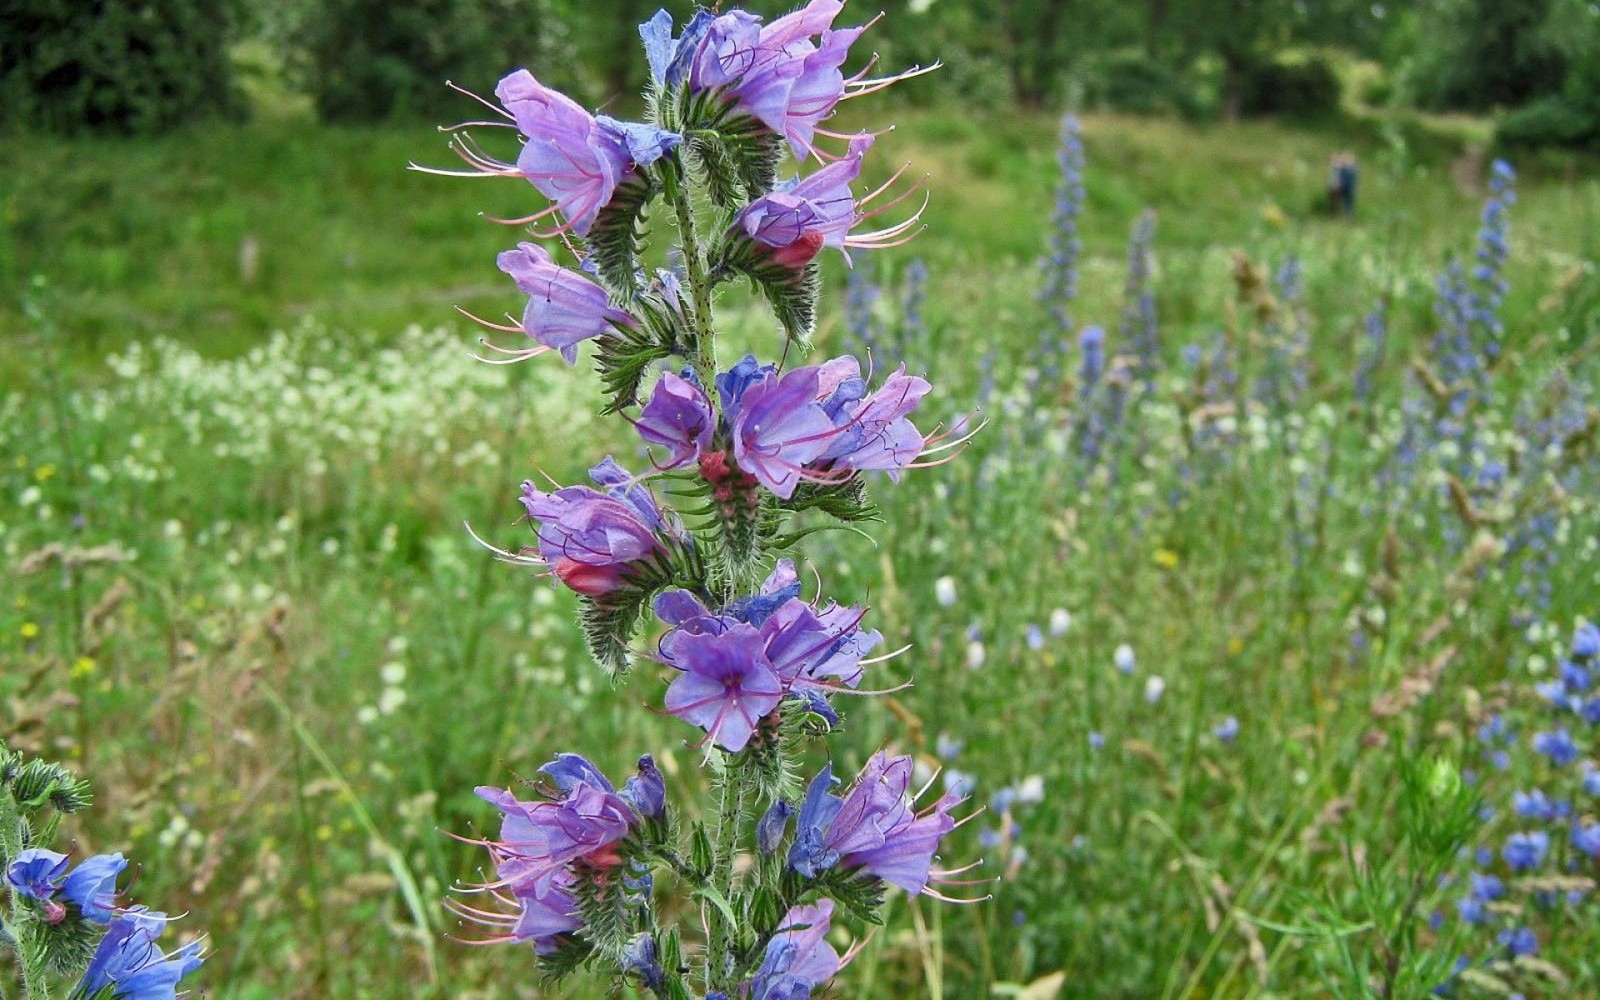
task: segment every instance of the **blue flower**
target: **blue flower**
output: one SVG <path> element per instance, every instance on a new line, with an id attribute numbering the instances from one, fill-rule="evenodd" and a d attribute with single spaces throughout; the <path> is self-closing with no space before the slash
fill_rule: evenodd
<path id="1" fill-rule="evenodd" d="M 62 885 L 69 863 L 68 856 L 44 849 L 34 848 L 19 852 L 6 871 L 6 878 L 15 893 L 42 903 L 50 901 Z"/>
<path id="2" fill-rule="evenodd" d="M 624 973 L 631 973 L 637 975 L 642 985 L 648 989 L 655 990 L 665 985 L 666 980 L 665 973 L 659 962 L 657 947 L 653 936 L 647 933 L 641 933 L 634 937 L 624 949 L 621 963 Z"/>
<path id="3" fill-rule="evenodd" d="M 1509 955 L 1513 958 L 1528 956 L 1536 956 L 1539 952 L 1539 944 L 1536 936 L 1530 928 L 1523 927 L 1502 931 L 1498 938 L 1499 942 L 1506 946 Z"/>
<path id="4" fill-rule="evenodd" d="M 167 923 L 166 915 L 137 908 L 115 916 L 100 942 L 85 972 L 79 988 L 82 995 L 95 996 L 107 989 L 112 1000 L 175 1000 L 178 982 L 202 964 L 202 943 L 196 940 L 172 953 L 163 953 L 156 943 Z"/>
<path id="5" fill-rule="evenodd" d="M 111 922 L 113 918 L 111 903 L 116 894 L 115 880 L 126 867 L 127 862 L 119 852 L 114 854 L 93 856 L 78 864 L 66 878 L 61 890 L 62 899 L 77 905 L 85 919 L 104 924 Z"/>
<path id="6" fill-rule="evenodd" d="M 1588 855 L 1592 858 L 1600 859 L 1600 824 L 1575 824 L 1572 831 L 1571 840 L 1574 848 Z"/>
<path id="7" fill-rule="evenodd" d="M 758 823 L 757 832 L 758 847 L 763 854 L 772 854 L 777 850 L 787 830 L 788 821 L 795 811 L 786 801 L 779 800 L 770 807 Z"/>
<path id="8" fill-rule="evenodd" d="M 1590 659 L 1600 652 L 1600 627 L 1584 621 L 1574 632 L 1571 647 L 1571 655 L 1576 658 L 1583 659 Z"/>
<path id="9" fill-rule="evenodd" d="M 1549 845 L 1549 835 L 1542 831 L 1513 833 L 1507 840 L 1502 850 L 1502 856 L 1513 872 L 1526 872 L 1541 865 Z"/>
<path id="10" fill-rule="evenodd" d="M 1579 754 L 1579 749 L 1566 729 L 1561 728 L 1551 732 L 1543 732 L 1535 734 L 1532 740 L 1532 746 L 1535 751 L 1547 757 L 1557 766 L 1564 766 L 1576 759 Z"/>
<path id="11" fill-rule="evenodd" d="M 1238 736 L 1240 725 L 1236 717 L 1229 715 L 1213 729 L 1213 736 L 1222 743 L 1230 743 Z"/>

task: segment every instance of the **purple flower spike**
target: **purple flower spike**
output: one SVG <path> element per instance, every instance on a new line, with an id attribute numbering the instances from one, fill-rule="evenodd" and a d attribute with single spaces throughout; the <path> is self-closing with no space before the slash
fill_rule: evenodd
<path id="1" fill-rule="evenodd" d="M 635 320 L 626 313 L 613 307 L 607 294 L 602 287 L 581 273 L 556 265 L 548 252 L 536 244 L 523 242 L 514 250 L 502 252 L 496 259 L 499 269 L 514 279 L 520 290 L 530 297 L 521 321 L 525 334 L 545 347 L 558 350 L 569 364 L 575 364 L 578 344 L 585 340 L 611 334 L 617 325 L 632 326 Z"/>
<path id="2" fill-rule="evenodd" d="M 119 853 L 104 855 L 95 855 L 79 863 L 67 876 L 61 888 L 61 898 L 78 906 L 83 916 L 92 921 L 103 924 L 111 922 L 114 915 L 112 904 L 116 894 L 116 879 L 127 866 L 125 858 Z"/>
<path id="3" fill-rule="evenodd" d="M 604 117 L 596 118 L 566 96 L 539 83 L 528 70 L 518 70 L 501 80 L 495 92 L 526 139 L 513 172 L 529 180 L 553 205 L 574 232 L 587 236 L 601 210 L 611 202 L 617 187 L 629 180 L 636 166 L 646 166 L 681 142 L 681 136 L 643 125 L 624 123 Z M 506 165 L 469 156 L 470 163 L 493 172 L 510 173 Z"/>
<path id="4" fill-rule="evenodd" d="M 732 429 L 734 457 L 740 468 L 756 478 L 762 485 L 781 498 L 789 499 L 805 474 L 805 467 L 826 452 L 839 433 L 816 401 L 819 387 L 818 368 L 806 365 L 780 376 L 770 374 L 744 391 Z"/>
<path id="5" fill-rule="evenodd" d="M 834 903 L 829 898 L 810 905 L 793 907 L 784 915 L 779 931 L 769 943 L 762 963 L 751 983 L 750 1000 L 802 1000 L 837 974 L 842 964 L 840 956 L 826 940 L 830 930 Z"/>
<path id="6" fill-rule="evenodd" d="M 669 372 L 662 375 L 634 426 L 645 441 L 670 449 L 666 461 L 658 466 L 663 469 L 674 469 L 694 461 L 709 448 L 715 428 L 715 418 L 710 401 L 703 389 L 687 379 Z"/>
<path id="7" fill-rule="evenodd" d="M 664 704 L 669 712 L 707 731 L 709 740 L 733 753 L 745 748 L 760 719 L 777 708 L 785 691 L 765 652 L 764 638 L 752 625 L 737 623 L 719 634 L 681 632 L 670 648 L 670 664 L 684 672 L 668 688 Z"/>

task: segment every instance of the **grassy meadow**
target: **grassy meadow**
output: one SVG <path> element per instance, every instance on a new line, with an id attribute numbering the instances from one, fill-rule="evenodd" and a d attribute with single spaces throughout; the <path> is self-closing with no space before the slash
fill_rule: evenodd
<path id="1" fill-rule="evenodd" d="M 1600 172 L 1585 162 L 1520 164 L 1498 356 L 1465 443 L 1437 441 L 1436 278 L 1452 253 L 1470 260 L 1489 166 L 1469 135 L 1420 123 L 1212 126 L 1089 114 L 1076 322 L 1102 324 L 1119 352 L 1130 226 L 1152 206 L 1160 365 L 1151 384 L 1116 399 L 1116 426 L 1096 461 L 1083 456 L 1083 420 L 1113 403 L 1084 390 L 1074 351 L 1052 377 L 1034 352 L 1051 325 L 1038 293 L 1058 174 L 1053 116 L 905 109 L 873 155 L 879 180 L 905 160 L 929 174 L 928 229 L 909 247 L 857 259 L 854 297 L 831 261 L 817 354 L 857 347 L 864 326 L 935 384 L 924 411 L 946 421 L 978 408 L 989 423 L 956 462 L 875 488 L 885 516 L 876 541 L 832 533 L 812 551 L 839 600 L 867 600 L 891 647 L 913 643 L 880 677 L 912 688 L 846 705 L 840 771 L 891 745 L 964 782 L 989 810 L 946 841 L 945 859 L 984 857 L 994 899 L 962 908 L 900 897 L 834 990 L 840 997 L 1361 997 L 1382 971 L 1394 996 L 1425 996 L 1465 954 L 1475 963 L 1456 996 L 1594 996 L 1600 987 L 1600 936 L 1587 857 L 1555 832 L 1547 870 L 1509 874 L 1492 922 L 1457 917 L 1473 855 L 1534 822 L 1512 809 L 1513 792 L 1537 787 L 1572 800 L 1571 822 L 1593 819 L 1577 762 L 1555 766 L 1530 741 L 1558 724 L 1541 694 L 1577 621 L 1600 618 L 1594 353 L 1600 343 Z M 631 461 L 638 445 L 605 420 L 587 363 L 487 367 L 470 358 L 477 332 L 452 307 L 493 317 L 522 303 L 492 260 L 516 235 L 477 216 L 528 212 L 532 193 L 517 182 L 448 180 L 405 171 L 407 160 L 446 165 L 442 139 L 425 124 L 338 130 L 273 117 L 160 139 L 6 141 L 0 153 L 0 543 L 9 583 L 0 611 L 0 736 L 15 747 L 60 755 L 96 780 L 97 803 L 73 831 L 83 850 L 122 850 L 141 864 L 137 892 L 209 934 L 214 955 L 196 982 L 213 998 L 634 996 L 598 979 L 543 991 L 523 950 L 463 947 L 439 899 L 482 860 L 469 838 L 493 818 L 472 787 L 514 781 L 560 750 L 582 750 L 614 774 L 650 751 L 684 802 L 705 783 L 679 721 L 657 715 L 664 674 L 648 668 L 613 690 L 587 660 L 570 597 L 492 560 L 463 529 L 515 546 L 518 483 L 543 473 L 567 483 L 609 451 Z M 1418 830 L 1454 791 L 1453 772 L 1492 809 L 1444 850 Z M 1362 162 L 1358 217 L 1333 219 L 1319 210 L 1329 153 L 1345 148 Z M 770 318 L 741 287 L 725 298 L 732 343 L 775 337 Z M 1502 770 L 1477 735 L 1496 713 L 1515 725 Z M 1532 927 L 1543 950 L 1512 959 L 1499 928 Z M 905 303 L 911 260 L 926 264 L 925 299 Z M 1592 726 L 1570 720 L 1583 759 L 1593 754 Z"/>

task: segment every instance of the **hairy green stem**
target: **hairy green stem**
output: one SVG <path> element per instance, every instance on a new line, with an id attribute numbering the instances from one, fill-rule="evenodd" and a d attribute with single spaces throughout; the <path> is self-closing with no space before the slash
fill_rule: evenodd
<path id="1" fill-rule="evenodd" d="M 694 338 L 689 361 L 707 392 L 715 383 L 716 357 L 712 319 L 711 295 L 712 285 L 706 271 L 706 264 L 699 247 L 692 201 L 687 183 L 687 173 L 678 160 L 676 168 L 667 171 L 667 196 L 674 204 L 687 279 L 693 302 L 692 318 Z M 715 407 L 715 394 L 710 394 Z"/>
<path id="2" fill-rule="evenodd" d="M 18 893 L 11 892 L 9 919 L 0 916 L 0 921 L 11 944 L 22 979 L 23 997 L 27 1000 L 47 1000 L 50 994 L 48 981 L 44 974 L 42 958 L 35 944 L 33 932 L 37 924 L 24 912 L 22 898 Z M 0 857 L 8 861 L 25 848 L 21 812 L 9 791 L 0 791 Z M 0 987 L 0 996 L 4 996 L 4 990 Z"/>

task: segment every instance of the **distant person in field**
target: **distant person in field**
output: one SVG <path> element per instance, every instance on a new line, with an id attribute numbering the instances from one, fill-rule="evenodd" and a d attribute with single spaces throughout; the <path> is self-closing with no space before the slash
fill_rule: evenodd
<path id="1" fill-rule="evenodd" d="M 1352 152 L 1335 153 L 1330 159 L 1329 190 L 1329 209 L 1332 214 L 1353 217 L 1355 210 L 1355 204 L 1358 175 L 1356 158 Z"/>

